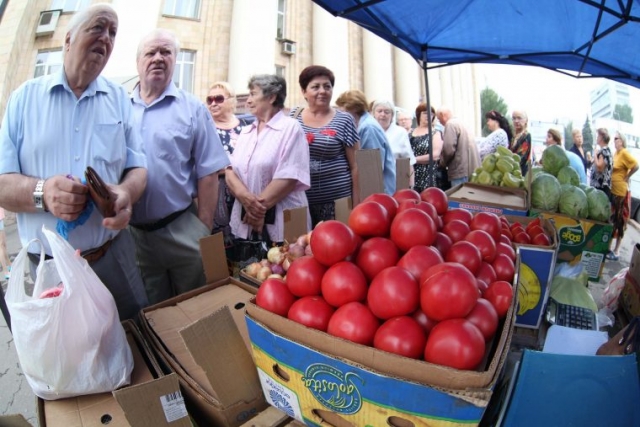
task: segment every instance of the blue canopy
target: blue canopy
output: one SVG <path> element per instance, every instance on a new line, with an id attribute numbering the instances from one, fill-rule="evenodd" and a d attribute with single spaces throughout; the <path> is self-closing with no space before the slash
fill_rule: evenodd
<path id="1" fill-rule="evenodd" d="M 423 70 L 462 63 L 494 63 L 538 66 L 581 78 L 603 77 L 640 88 L 640 0 L 434 0 L 312 0 L 333 15 L 353 21 L 408 53 L 419 62 Z"/>

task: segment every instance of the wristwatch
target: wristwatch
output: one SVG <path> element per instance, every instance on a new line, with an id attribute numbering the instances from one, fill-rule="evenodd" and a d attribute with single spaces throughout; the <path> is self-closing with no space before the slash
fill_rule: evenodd
<path id="1" fill-rule="evenodd" d="M 47 211 L 45 206 L 44 199 L 44 186 L 45 180 L 37 180 L 37 183 L 33 192 L 33 199 L 35 208 L 40 211 Z"/>

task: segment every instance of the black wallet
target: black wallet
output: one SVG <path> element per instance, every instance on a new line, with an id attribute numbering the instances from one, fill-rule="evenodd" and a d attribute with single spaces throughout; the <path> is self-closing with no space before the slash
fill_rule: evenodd
<path id="1" fill-rule="evenodd" d="M 273 208 L 268 209 L 266 213 L 265 214 L 265 224 L 269 225 L 273 225 L 275 222 L 276 211 L 275 210 L 275 206 L 271 207 Z M 243 219 L 246 213 L 244 206 L 242 206 L 241 213 L 241 219 Z"/>

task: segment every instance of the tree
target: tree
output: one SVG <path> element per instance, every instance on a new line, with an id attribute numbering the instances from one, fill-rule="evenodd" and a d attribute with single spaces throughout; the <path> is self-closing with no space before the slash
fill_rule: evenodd
<path id="1" fill-rule="evenodd" d="M 573 131 L 573 125 L 572 121 L 565 125 L 564 132 L 565 147 L 566 149 L 570 149 L 574 144 L 573 143 L 573 135 L 572 137 Z"/>
<path id="2" fill-rule="evenodd" d="M 485 114 L 492 110 L 497 111 L 506 116 L 508 110 L 508 106 L 504 101 L 493 89 L 487 87 L 480 92 L 481 107 L 481 123 L 483 123 L 482 132 L 482 136 L 487 136 L 490 132 L 486 125 L 486 121 Z"/>
<path id="3" fill-rule="evenodd" d="M 589 118 L 588 115 L 582 129 L 583 137 L 583 149 L 585 152 L 592 152 L 593 149 L 594 139 Z"/>
<path id="4" fill-rule="evenodd" d="M 633 112 L 631 106 L 627 105 L 620 104 L 616 104 L 614 110 L 613 114 L 613 118 L 620 121 L 628 123 L 633 124 Z"/>

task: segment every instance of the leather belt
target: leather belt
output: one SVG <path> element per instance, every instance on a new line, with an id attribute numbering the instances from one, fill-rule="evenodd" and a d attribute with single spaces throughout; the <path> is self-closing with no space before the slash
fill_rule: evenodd
<path id="1" fill-rule="evenodd" d="M 144 231 L 151 232 L 164 228 L 192 207 L 189 205 L 188 207 L 180 211 L 175 212 L 155 222 L 143 224 L 136 224 L 130 223 L 131 226 L 137 229 Z"/>
<path id="2" fill-rule="evenodd" d="M 109 240 L 99 247 L 85 251 L 80 255 L 89 263 L 93 263 L 97 261 L 103 257 L 112 244 L 113 240 Z M 28 256 L 31 262 L 38 264 L 40 261 L 40 255 L 28 252 Z M 45 253 L 45 260 L 53 259 L 53 257 Z"/>

